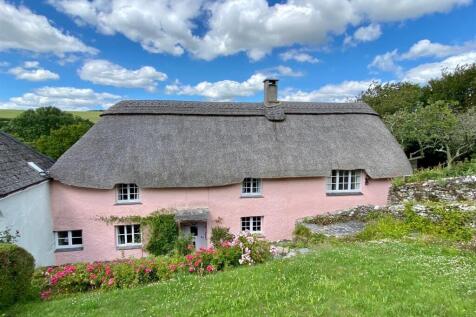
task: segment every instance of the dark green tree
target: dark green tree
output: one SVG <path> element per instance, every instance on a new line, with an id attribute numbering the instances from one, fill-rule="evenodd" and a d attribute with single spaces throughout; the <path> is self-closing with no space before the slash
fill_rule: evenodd
<path id="1" fill-rule="evenodd" d="M 452 101 L 456 101 L 457 105 L 453 108 L 458 112 L 465 112 L 472 108 L 476 108 L 476 64 L 472 64 L 459 66 L 452 72 L 444 70 L 442 78 L 438 79 L 430 80 L 428 84 L 423 89 L 424 99 L 428 100 L 428 103 L 432 103 L 439 100 Z"/>
<path id="2" fill-rule="evenodd" d="M 43 135 L 38 138 L 34 143 L 34 147 L 41 152 L 55 159 L 59 158 L 59 157 L 75 143 L 90 129 L 93 124 L 86 120 L 86 121 L 74 124 L 62 126 L 59 128 L 51 131 L 49 135 Z"/>
<path id="3" fill-rule="evenodd" d="M 24 142 L 32 144 L 40 137 L 49 135 L 51 131 L 56 130 L 63 126 L 81 123 L 91 123 L 90 121 L 71 114 L 54 107 L 42 107 L 34 110 L 32 109 L 25 111 L 9 122 L 5 129 L 8 132 L 19 138 Z"/>
<path id="4" fill-rule="evenodd" d="M 400 110 L 413 110 L 415 109 L 424 102 L 422 91 L 419 85 L 405 82 L 401 82 L 397 83 L 387 83 L 383 84 L 379 83 L 374 83 L 365 91 L 360 95 L 359 100 L 364 102 L 371 106 L 372 108 L 382 116 L 392 114 Z"/>

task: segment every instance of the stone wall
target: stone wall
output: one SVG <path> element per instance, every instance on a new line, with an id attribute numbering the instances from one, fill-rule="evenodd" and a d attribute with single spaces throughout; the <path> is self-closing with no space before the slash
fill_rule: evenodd
<path id="1" fill-rule="evenodd" d="M 409 201 L 419 201 L 423 200 L 438 201 L 453 202 L 467 200 L 476 200 L 476 175 L 471 176 L 466 176 L 442 179 L 443 180 L 433 180 L 416 183 L 411 183 L 396 187 L 394 186 L 390 189 L 389 198 L 389 205 L 400 204 Z"/>

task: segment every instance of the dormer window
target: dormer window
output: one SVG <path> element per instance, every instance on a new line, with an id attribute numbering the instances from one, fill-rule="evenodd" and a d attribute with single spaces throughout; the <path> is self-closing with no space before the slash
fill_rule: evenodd
<path id="1" fill-rule="evenodd" d="M 137 185 L 133 183 L 129 183 L 131 184 L 118 184 L 117 187 L 117 202 L 120 203 L 130 203 L 139 202 L 139 189 Z"/>
<path id="2" fill-rule="evenodd" d="M 242 183 L 242 185 L 241 196 L 247 197 L 260 196 L 261 196 L 261 179 L 257 178 L 245 178 Z"/>
<path id="3" fill-rule="evenodd" d="M 361 178 L 362 170 L 332 170 L 332 176 L 327 178 L 327 193 L 361 193 Z"/>

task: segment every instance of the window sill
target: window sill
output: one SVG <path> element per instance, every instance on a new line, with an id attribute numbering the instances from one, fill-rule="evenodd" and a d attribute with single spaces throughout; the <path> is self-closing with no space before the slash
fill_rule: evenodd
<path id="1" fill-rule="evenodd" d="M 130 245 L 120 246 L 116 246 L 116 250 L 129 250 L 138 249 L 142 249 L 142 244 L 138 244 L 140 245 Z"/>
<path id="2" fill-rule="evenodd" d="M 328 196 L 359 196 L 364 194 L 361 192 L 329 192 L 325 194 Z"/>
<path id="3" fill-rule="evenodd" d="M 113 205 L 142 205 L 142 202 L 138 201 L 132 202 L 132 201 L 130 202 L 117 202 Z"/>
<path id="4" fill-rule="evenodd" d="M 239 197 L 242 198 L 262 198 L 265 197 L 261 194 L 251 194 L 245 195 L 247 194 L 243 194 Z"/>
<path id="5" fill-rule="evenodd" d="M 63 248 L 59 248 L 55 249 L 54 253 L 67 252 L 82 251 L 83 249 L 83 247 L 81 246 L 79 247 L 73 247 Z"/>

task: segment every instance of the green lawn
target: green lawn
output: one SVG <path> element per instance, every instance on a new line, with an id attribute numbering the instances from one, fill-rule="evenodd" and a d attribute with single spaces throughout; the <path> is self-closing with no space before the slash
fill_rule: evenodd
<path id="1" fill-rule="evenodd" d="M 100 113 L 101 115 L 101 111 L 67 111 L 75 115 L 77 115 L 85 119 L 88 119 L 95 123 L 99 118 Z M 12 119 L 24 111 L 22 110 L 1 109 L 0 110 L 0 119 Z"/>
<path id="2" fill-rule="evenodd" d="M 205 277 L 184 276 L 177 279 L 141 288 L 82 294 L 44 302 L 34 302 L 16 306 L 7 312 L 7 316 L 200 316 L 210 315 L 227 316 L 304 316 L 316 315 L 329 316 L 476 316 L 476 255 L 442 247 L 400 242 L 366 242 L 322 246 L 314 253 L 286 260 L 278 260 L 254 267 L 245 267 Z"/>

